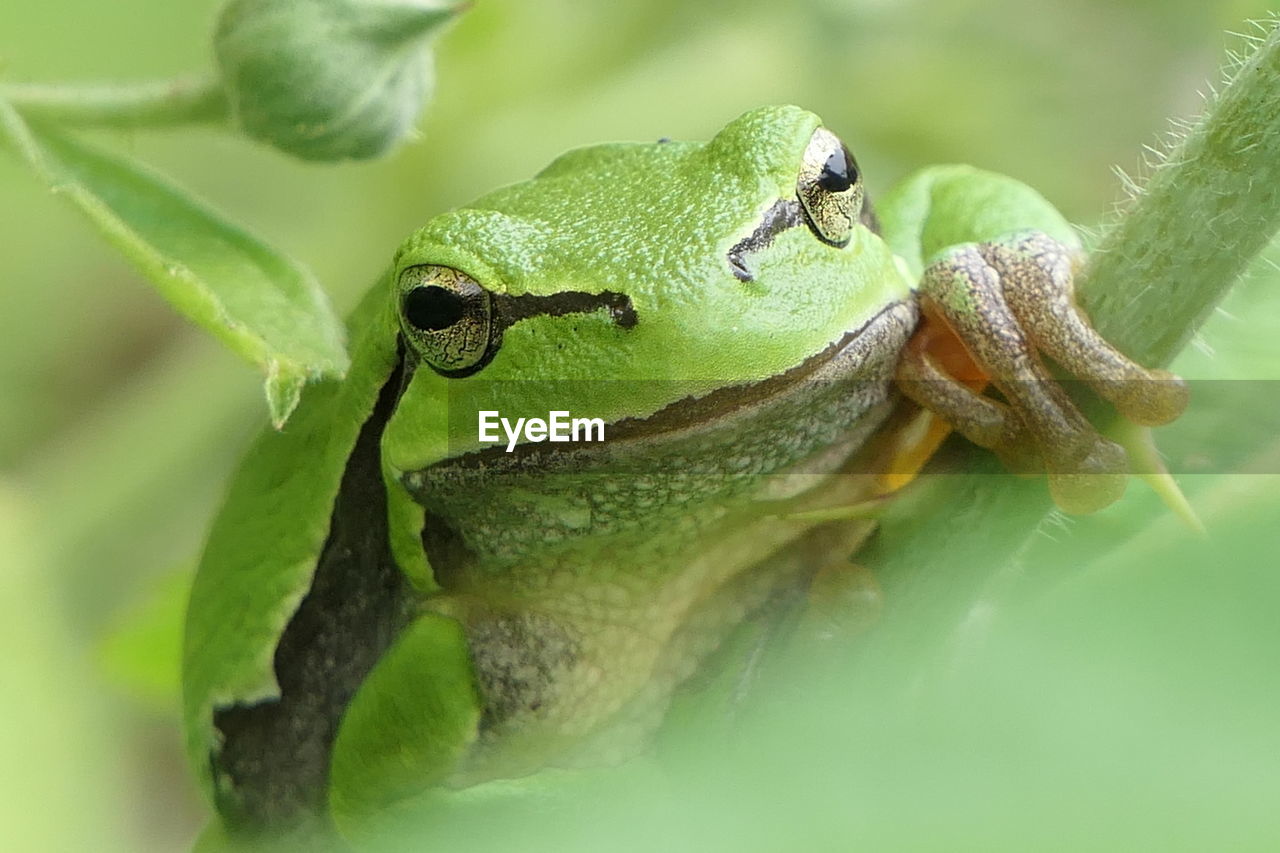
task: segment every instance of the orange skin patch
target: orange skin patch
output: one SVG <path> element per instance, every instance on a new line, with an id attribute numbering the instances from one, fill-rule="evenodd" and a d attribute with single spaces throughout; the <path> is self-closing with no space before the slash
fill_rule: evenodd
<path id="1" fill-rule="evenodd" d="M 884 495 L 897 491 L 912 481 L 953 430 L 946 422 L 924 409 L 920 409 L 901 434 L 886 472 L 878 478 L 877 494 Z M 926 301 L 922 308 L 922 321 L 906 346 L 918 352 L 927 352 L 950 375 L 977 393 L 985 389 L 991 380 L 970 355 L 960 339 L 941 316 Z"/>

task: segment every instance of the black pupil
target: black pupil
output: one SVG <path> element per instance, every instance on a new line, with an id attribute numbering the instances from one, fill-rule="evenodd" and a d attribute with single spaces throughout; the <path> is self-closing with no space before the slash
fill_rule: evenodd
<path id="1" fill-rule="evenodd" d="M 832 153 L 827 159 L 817 180 L 818 185 L 828 192 L 842 192 L 847 190 L 851 187 L 856 176 L 856 172 L 852 166 L 849 158 L 844 150 L 840 149 Z"/>
<path id="2" fill-rule="evenodd" d="M 459 321 L 464 316 L 465 304 L 463 298 L 453 292 L 437 286 L 428 286 L 414 288 L 404 298 L 403 308 L 405 317 L 412 326 L 423 331 L 437 331 L 450 327 Z"/>

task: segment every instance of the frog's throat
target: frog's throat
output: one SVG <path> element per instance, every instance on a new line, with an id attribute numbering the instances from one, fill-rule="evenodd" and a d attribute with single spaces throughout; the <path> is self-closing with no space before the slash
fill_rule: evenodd
<path id="1" fill-rule="evenodd" d="M 888 386 L 896 367 L 897 355 L 916 326 L 918 315 L 915 299 L 906 299 L 888 304 L 856 330 L 845 333 L 839 340 L 792 368 L 760 381 L 723 387 L 702 396 L 678 399 L 649 416 L 624 418 L 607 424 L 607 441 L 599 444 L 575 446 L 573 453 L 551 453 L 551 465 L 559 455 L 571 467 L 590 466 L 593 456 L 604 456 L 636 444 L 680 439 L 703 427 L 713 425 L 728 416 L 756 412 L 766 418 L 770 410 L 795 403 L 819 385 L 835 382 L 863 382 Z M 414 481 L 421 473 L 436 468 L 459 468 L 478 467 L 498 470 L 526 465 L 529 457 L 549 454 L 545 444 L 521 443 L 509 452 L 503 444 L 486 447 L 402 473 L 402 482 Z"/>

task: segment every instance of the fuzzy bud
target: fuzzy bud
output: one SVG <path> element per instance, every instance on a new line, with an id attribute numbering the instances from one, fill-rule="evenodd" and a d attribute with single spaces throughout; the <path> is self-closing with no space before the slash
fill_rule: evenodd
<path id="1" fill-rule="evenodd" d="M 237 123 L 246 134 L 305 160 L 366 159 L 382 155 L 411 131 L 430 94 L 433 82 L 430 42 L 433 35 L 462 8 L 454 0 L 233 0 L 222 12 L 213 41 L 219 67 Z"/>

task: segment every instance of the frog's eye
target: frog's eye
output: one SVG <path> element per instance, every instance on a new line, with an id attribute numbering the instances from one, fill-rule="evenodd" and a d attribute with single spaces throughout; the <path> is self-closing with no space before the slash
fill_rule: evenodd
<path id="1" fill-rule="evenodd" d="M 797 184 L 797 195 L 804 209 L 809 226 L 820 239 L 835 246 L 844 246 L 851 240 L 853 225 L 860 218 L 863 201 L 863 186 L 856 162 L 848 150 L 834 134 L 820 126 L 813 134 L 804 153 Z"/>
<path id="2" fill-rule="evenodd" d="M 400 323 L 404 336 L 422 359 L 438 372 L 447 376 L 463 376 L 478 370 L 491 358 L 492 323 L 492 299 L 490 294 L 466 274 L 448 267 L 433 265 L 421 265 L 408 268 L 401 275 L 399 285 L 399 305 Z"/>

